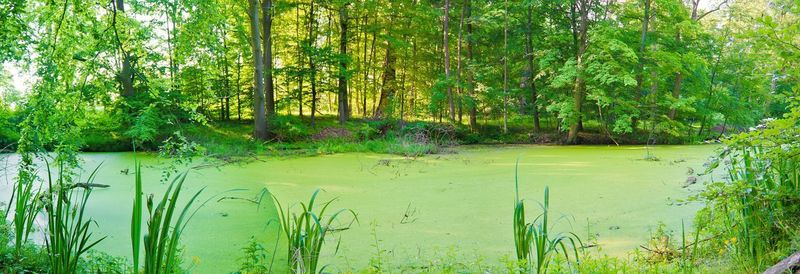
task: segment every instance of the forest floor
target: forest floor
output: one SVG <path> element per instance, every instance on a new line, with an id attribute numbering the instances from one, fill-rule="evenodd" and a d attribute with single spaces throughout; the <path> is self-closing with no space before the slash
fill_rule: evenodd
<path id="1" fill-rule="evenodd" d="M 507 133 L 503 132 L 502 121 L 483 121 L 474 129 L 465 124 L 453 124 L 428 121 L 396 121 L 352 119 L 343 125 L 339 124 L 335 116 L 327 116 L 317 117 L 315 126 L 309 126 L 308 118 L 301 118 L 294 116 L 279 116 L 270 123 L 272 135 L 269 140 L 262 142 L 254 141 L 252 137 L 252 126 L 250 121 L 211 122 L 204 125 L 192 125 L 184 126 L 183 133 L 189 141 L 194 142 L 205 148 L 205 155 L 220 157 L 255 156 L 302 156 L 351 152 L 363 152 L 384 153 L 411 156 L 447 152 L 448 148 L 459 145 L 532 144 L 555 145 L 562 144 L 565 134 L 557 130 L 553 122 L 543 122 L 539 133 L 534 133 L 529 121 L 513 119 L 509 121 Z M 583 132 L 579 136 L 580 143 L 588 145 L 610 145 L 643 144 L 647 143 L 648 134 L 644 132 L 622 136 L 612 136 L 604 132 L 596 121 L 587 121 Z M 696 141 L 657 136 L 649 143 L 654 144 L 683 144 L 700 143 Z"/>

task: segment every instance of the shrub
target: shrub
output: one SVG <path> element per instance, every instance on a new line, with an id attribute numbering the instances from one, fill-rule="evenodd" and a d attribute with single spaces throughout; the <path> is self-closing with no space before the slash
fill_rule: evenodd
<path id="1" fill-rule="evenodd" d="M 358 139 L 364 141 L 373 139 L 377 137 L 380 133 L 380 131 L 369 123 L 362 123 L 354 132 L 354 136 Z"/>
<path id="2" fill-rule="evenodd" d="M 800 199 L 800 147 L 797 142 L 797 137 L 800 132 L 800 110 L 796 109 L 787 118 L 768 122 L 764 125 L 748 133 L 735 136 L 726 141 L 728 146 L 715 158 L 710 162 L 707 172 L 711 172 L 719 166 L 723 164 L 728 174 L 725 180 L 713 182 L 707 185 L 705 190 L 692 199 L 701 201 L 705 206 L 697 215 L 695 224 L 707 224 L 706 237 L 717 239 L 709 244 L 711 249 L 730 256 L 740 269 L 745 269 L 750 272 L 759 271 L 799 248 L 795 244 L 800 238 Z"/>
<path id="3" fill-rule="evenodd" d="M 268 120 L 269 130 L 276 140 L 284 142 L 291 142 L 304 140 L 311 136 L 311 129 L 302 121 L 298 118 L 293 116 L 282 116 L 276 115 L 269 118 Z"/>

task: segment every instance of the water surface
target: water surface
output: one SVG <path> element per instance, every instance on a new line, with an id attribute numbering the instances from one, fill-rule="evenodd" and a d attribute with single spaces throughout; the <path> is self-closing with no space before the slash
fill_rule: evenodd
<path id="1" fill-rule="evenodd" d="M 499 264 L 503 257 L 513 257 L 513 236 L 511 232 L 511 217 L 513 212 L 515 164 L 518 160 L 521 197 L 525 199 L 532 218 L 542 197 L 545 186 L 550 188 L 551 209 L 559 220 L 556 229 L 571 230 L 584 237 L 590 234 L 596 238 L 602 252 L 616 256 L 623 256 L 647 240 L 652 230 L 661 222 L 671 228 L 679 230 L 682 220 L 690 224 L 694 213 L 700 205 L 679 203 L 699 186 L 683 187 L 690 169 L 702 171 L 702 165 L 718 146 L 659 146 L 650 150 L 660 161 L 645 161 L 646 149 L 638 146 L 607 147 L 601 146 L 493 146 L 457 148 L 453 154 L 433 155 L 412 159 L 391 155 L 353 153 L 297 158 L 271 158 L 240 164 L 192 169 L 187 182 L 187 193 L 206 187 L 201 199 L 210 201 L 196 214 L 184 236 L 186 262 L 197 273 L 223 273 L 235 270 L 244 245 L 253 237 L 270 250 L 278 237 L 275 219 L 277 212 L 269 198 L 259 207 L 246 199 L 254 199 L 266 187 L 287 206 L 305 201 L 315 189 L 322 188 L 321 200 L 337 199 L 332 208 L 348 208 L 357 212 L 359 221 L 348 229 L 331 235 L 342 240 L 337 254 L 331 254 L 337 242 L 332 238 L 326 247 L 323 262 L 333 272 L 366 268 L 380 253 L 381 261 L 388 265 L 422 265 L 435 260 L 455 257 L 467 263 L 479 260 L 489 264 Z M 98 248 L 114 255 L 130 256 L 129 226 L 133 189 L 133 176 L 122 173 L 124 169 L 133 170 L 134 157 L 145 163 L 145 193 L 164 191 L 165 184 L 159 182 L 164 161 L 147 154 L 119 153 L 82 153 L 88 168 L 103 162 L 97 181 L 112 187 L 94 191 L 89 213 L 99 222 L 96 234 L 110 236 Z M 278 259 L 285 259 L 282 242 L 278 249 Z M 8 193 L 8 186 L 2 186 L 0 193 Z M 198 159 L 193 165 L 206 165 Z"/>

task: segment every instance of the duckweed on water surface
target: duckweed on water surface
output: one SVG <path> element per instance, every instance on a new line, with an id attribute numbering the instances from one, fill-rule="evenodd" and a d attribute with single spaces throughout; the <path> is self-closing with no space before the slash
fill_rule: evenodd
<path id="1" fill-rule="evenodd" d="M 356 211 L 361 223 L 336 233 L 344 244 L 323 249 L 321 264 L 335 272 L 371 268 L 378 259 L 384 269 L 412 269 L 446 262 L 500 266 L 514 253 L 510 213 L 514 200 L 514 165 L 519 158 L 520 197 L 535 207 L 546 185 L 551 188 L 551 218 L 559 231 L 568 230 L 595 240 L 601 252 L 613 256 L 624 256 L 647 240 L 661 221 L 672 230 L 680 229 L 682 220 L 689 224 L 698 205 L 681 203 L 695 188 L 684 188 L 688 169 L 702 170 L 702 165 L 718 146 L 660 146 L 653 150 L 661 161 L 642 161 L 646 154 L 643 147 L 633 146 L 611 147 L 591 146 L 564 147 L 536 146 L 476 147 L 460 147 L 454 154 L 432 155 L 413 159 L 389 155 L 352 153 L 299 158 L 277 158 L 213 167 L 196 160 L 193 165 L 203 167 L 191 170 L 186 182 L 187 193 L 206 187 L 203 199 L 211 199 L 193 218 L 183 235 L 185 266 L 198 273 L 221 273 L 237 269 L 243 249 L 253 237 L 271 251 L 278 235 L 277 217 L 277 212 L 269 196 L 257 206 L 256 198 L 264 186 L 288 205 L 304 200 L 318 187 L 324 199 L 337 198 L 336 206 Z M 117 153 L 82 153 L 86 166 L 104 163 L 95 181 L 112 187 L 94 190 L 87 211 L 98 223 L 97 234 L 110 236 L 98 245 L 98 249 L 119 256 L 130 256 L 129 231 L 131 199 L 134 189 L 132 169 L 135 158 L 143 162 L 144 168 L 159 168 L 161 160 L 149 154 Z M 144 193 L 164 191 L 168 184 L 159 183 L 159 172 L 144 172 Z M 276 254 L 285 254 L 281 243 Z M 8 186 L 3 186 L 2 193 L 7 196 Z"/>

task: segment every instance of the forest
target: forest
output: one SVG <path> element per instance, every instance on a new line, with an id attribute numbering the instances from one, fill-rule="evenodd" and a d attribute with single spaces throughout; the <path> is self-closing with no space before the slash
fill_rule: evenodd
<path id="1" fill-rule="evenodd" d="M 117 0 L 0 0 L 0 185 L 0 273 L 14 273 L 650 273 L 673 272 L 782 273 L 800 268 L 800 121 L 798 89 L 800 50 L 800 0 Z"/>

